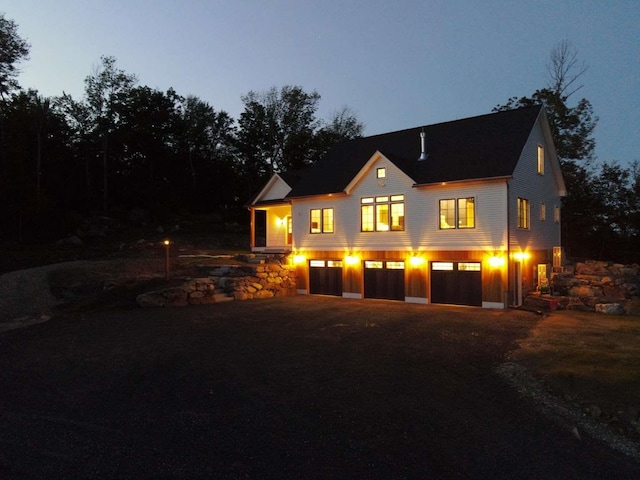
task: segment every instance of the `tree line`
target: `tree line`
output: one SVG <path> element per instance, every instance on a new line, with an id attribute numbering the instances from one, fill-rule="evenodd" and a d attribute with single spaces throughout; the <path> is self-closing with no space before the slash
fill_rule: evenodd
<path id="1" fill-rule="evenodd" d="M 297 86 L 274 87 L 264 92 L 250 92 L 240 98 L 245 108 L 237 121 L 226 112 L 193 95 L 182 96 L 172 89 L 162 91 L 139 84 L 136 76 L 118 68 L 115 57 L 102 56 L 98 67 L 85 78 L 83 98 L 74 98 L 68 94 L 47 98 L 34 89 L 21 89 L 16 80 L 18 63 L 28 58 L 29 44 L 18 35 L 15 23 L 1 16 L 0 21 L 0 203 L 0 238 L 25 240 L 36 237 L 43 240 L 65 234 L 79 215 L 92 214 L 124 215 L 133 208 L 148 209 L 157 220 L 173 212 L 217 213 L 229 220 L 246 222 L 244 206 L 273 172 L 303 169 L 316 161 L 336 142 L 361 136 L 364 127 L 349 108 L 344 107 L 327 119 L 318 118 L 320 95 Z"/>
<path id="2" fill-rule="evenodd" d="M 172 89 L 162 91 L 138 84 L 137 77 L 118 68 L 114 57 L 102 56 L 98 67 L 85 78 L 82 99 L 64 93 L 56 97 L 44 97 L 34 89 L 22 89 L 17 81 L 18 63 L 28 59 L 30 45 L 18 35 L 16 23 L 0 14 L 0 205 L 0 239 L 47 241 L 73 230 L 78 217 L 90 214 L 122 216 L 135 207 L 149 210 L 157 221 L 174 212 L 215 213 L 230 221 L 247 222 L 244 206 L 274 172 L 302 169 L 315 163 L 334 143 L 362 136 L 364 126 L 347 106 L 325 119 L 317 118 L 320 95 L 297 86 L 274 87 L 264 92 L 251 91 L 241 97 L 244 109 L 237 120 L 194 95 L 182 96 Z M 548 84 L 527 97 L 514 97 L 493 109 L 497 111 L 535 104 L 545 105 L 568 191 L 562 207 L 563 244 L 570 256 L 640 262 L 640 170 L 637 160 L 626 167 L 614 162 L 596 162 L 594 131 L 598 120 L 587 98 L 574 100 L 587 66 L 578 62 L 577 51 L 565 40 L 550 52 Z"/>

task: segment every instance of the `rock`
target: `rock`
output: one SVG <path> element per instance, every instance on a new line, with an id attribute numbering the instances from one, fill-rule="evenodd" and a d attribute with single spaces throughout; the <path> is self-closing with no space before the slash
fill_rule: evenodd
<path id="1" fill-rule="evenodd" d="M 144 308 L 153 307 L 162 307 L 166 304 L 166 299 L 165 295 L 160 292 L 149 292 L 137 296 L 136 301 L 138 305 Z"/>
<path id="2" fill-rule="evenodd" d="M 599 303 L 595 305 L 595 312 L 602 313 L 608 315 L 624 315 L 625 311 L 621 304 L 615 303 Z"/>
<path id="3" fill-rule="evenodd" d="M 56 243 L 57 246 L 82 246 L 83 244 L 82 240 L 77 236 L 73 235 L 59 240 Z"/>

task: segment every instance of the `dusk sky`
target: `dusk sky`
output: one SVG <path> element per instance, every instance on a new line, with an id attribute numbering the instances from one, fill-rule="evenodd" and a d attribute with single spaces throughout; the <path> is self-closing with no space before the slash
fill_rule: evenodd
<path id="1" fill-rule="evenodd" d="M 590 101 L 599 120 L 595 135 L 598 161 L 618 161 L 625 165 L 640 158 L 640 0 L 629 1 L 500 1 L 462 0 L 274 1 L 119 0 L 103 1 L 57 0 L 4 0 L 0 11 L 18 24 L 18 33 L 31 44 L 30 59 L 21 65 L 20 84 L 48 96 L 60 96 L 64 90 L 78 100 L 83 97 L 84 80 L 100 63 L 100 55 L 115 56 L 118 68 L 137 75 L 140 84 L 165 91 L 172 86 L 181 95 L 193 94 L 237 119 L 243 108 L 240 97 L 251 90 L 264 91 L 273 86 L 296 85 L 321 94 L 319 117 L 326 118 L 345 105 L 351 108 L 365 125 L 366 136 L 487 113 L 513 96 L 528 96 L 549 83 L 546 67 L 551 50 L 564 39 L 570 41 L 589 68 L 580 81 L 585 86 L 570 98 L 570 106 L 583 97 Z"/>

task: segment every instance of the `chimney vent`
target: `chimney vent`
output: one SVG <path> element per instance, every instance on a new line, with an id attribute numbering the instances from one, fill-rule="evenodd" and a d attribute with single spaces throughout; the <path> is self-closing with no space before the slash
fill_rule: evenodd
<path id="1" fill-rule="evenodd" d="M 421 142 L 421 153 L 419 158 L 418 161 L 423 161 L 427 159 L 426 146 L 425 134 L 424 129 L 420 132 Z"/>

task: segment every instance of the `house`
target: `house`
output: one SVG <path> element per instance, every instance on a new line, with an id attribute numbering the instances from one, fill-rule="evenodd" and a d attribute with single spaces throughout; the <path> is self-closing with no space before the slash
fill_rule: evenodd
<path id="1" fill-rule="evenodd" d="M 275 173 L 250 204 L 252 231 L 251 245 L 254 252 L 290 252 L 298 275 L 297 293 L 335 295 L 351 298 L 379 298 L 421 303 L 441 303 L 499 308 L 521 305 L 524 293 L 545 286 L 553 270 L 561 264 L 560 205 L 566 191 L 544 108 L 534 106 L 366 137 L 340 143 L 330 150 L 322 160 L 303 173 Z"/>

